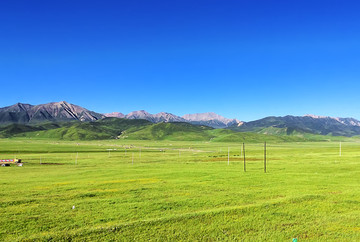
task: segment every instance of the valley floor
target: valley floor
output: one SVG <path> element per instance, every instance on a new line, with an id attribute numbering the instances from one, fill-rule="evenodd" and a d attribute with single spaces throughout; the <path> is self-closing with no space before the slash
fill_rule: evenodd
<path id="1" fill-rule="evenodd" d="M 198 240 L 291 241 L 294 237 L 301 241 L 356 241 L 360 239 L 360 143 L 343 142 L 340 156 L 338 142 L 267 143 L 267 172 L 264 174 L 264 143 L 245 144 L 246 160 L 246 173 L 244 167 L 242 144 L 237 143 L 150 141 L 126 141 L 122 140 L 73 142 L 25 139 L 0 139 L 0 159 L 22 158 L 24 166 L 0 167 L 0 241 L 56 240 L 140 240 Z"/>

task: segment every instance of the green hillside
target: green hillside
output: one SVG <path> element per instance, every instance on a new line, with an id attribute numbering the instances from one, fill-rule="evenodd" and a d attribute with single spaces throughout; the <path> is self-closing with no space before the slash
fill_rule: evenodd
<path id="1" fill-rule="evenodd" d="M 0 129 L 0 138 L 7 138 L 17 134 L 28 132 L 44 130 L 42 128 L 38 127 L 34 127 L 26 125 L 18 124 L 12 124 L 4 127 L 2 127 Z"/>
<path id="2" fill-rule="evenodd" d="M 288 142 L 311 141 L 321 141 L 354 140 L 359 140 L 355 137 L 349 138 L 328 135 L 326 136 L 302 132 L 288 128 L 278 128 L 274 127 L 260 128 L 251 132 L 240 132 L 228 129 L 216 129 L 206 126 L 194 125 L 187 123 L 160 123 L 154 124 L 146 120 L 134 119 L 107 118 L 93 122 L 65 122 L 45 123 L 34 125 L 14 124 L 0 128 L 0 138 L 20 137 L 42 139 L 71 140 L 101 140 L 112 139 L 135 140 L 159 140 L 182 141 L 233 142 Z"/>
<path id="3" fill-rule="evenodd" d="M 148 121 L 144 120 L 133 120 L 113 118 L 108 118 L 93 122 L 72 122 L 65 124 L 61 126 L 56 126 L 56 124 L 46 124 L 47 130 L 44 125 L 32 126 L 33 128 L 37 128 L 41 127 L 41 129 L 36 131 L 28 132 L 15 133 L 11 136 L 20 137 L 37 138 L 48 139 L 50 138 L 62 140 L 94 140 L 113 139 L 120 135 L 124 131 L 130 128 L 135 129 L 146 126 L 152 124 Z"/>
<path id="4" fill-rule="evenodd" d="M 76 121 L 69 121 L 67 122 L 45 122 L 38 124 L 16 124 L 18 123 L 8 125 L 6 126 L 0 127 L 0 138 L 8 138 L 16 136 L 28 136 L 26 137 L 38 136 L 41 134 L 49 132 L 49 131 L 55 129 L 66 129 L 78 124 L 80 123 Z M 54 136 L 54 138 L 58 138 L 58 136 Z M 50 132 L 51 133 L 56 133 L 54 132 Z"/>
<path id="5" fill-rule="evenodd" d="M 189 141 L 207 141 L 214 137 L 209 131 L 214 129 L 206 126 L 199 126 L 186 123 L 160 123 L 147 126 L 140 129 L 131 128 L 123 133 L 120 138 L 124 139 L 143 140 L 166 140 Z"/>
<path id="6" fill-rule="evenodd" d="M 101 129 L 91 124 L 88 123 L 84 124 L 75 124 L 69 127 L 61 127 L 56 129 L 44 130 L 43 131 L 27 132 L 16 136 L 22 136 L 32 138 L 50 138 L 62 140 L 87 140 L 106 139 L 110 139 L 111 135 L 106 133 Z"/>

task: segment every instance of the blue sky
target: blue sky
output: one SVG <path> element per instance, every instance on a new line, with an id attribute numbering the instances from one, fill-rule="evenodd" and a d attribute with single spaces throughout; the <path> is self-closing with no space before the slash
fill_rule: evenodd
<path id="1" fill-rule="evenodd" d="M 360 104 L 359 99 L 360 79 L 360 4 L 356 1 L 324 1 L 216 0 L 185 0 L 159 1 L 155 0 L 107 1 L 48 0 L 16 1 L 6 0 L 0 2 L 0 87 L 4 96 L 0 101 L 1 108 L 18 102 L 38 104 L 64 100 L 98 112 L 128 112 L 143 109 L 153 113 L 165 111 L 179 115 L 202 112 L 215 112 L 226 117 L 249 121 L 267 116 L 298 115 L 311 114 L 360 118 Z"/>

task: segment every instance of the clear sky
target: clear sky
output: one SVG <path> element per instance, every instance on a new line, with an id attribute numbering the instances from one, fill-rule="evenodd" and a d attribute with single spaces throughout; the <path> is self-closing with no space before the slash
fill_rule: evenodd
<path id="1" fill-rule="evenodd" d="M 248 121 L 268 116 L 298 115 L 311 114 L 360 118 L 360 1 L 334 0 L 283 0 L 119 0 L 115 1 L 67 0 L 1 0 L 0 5 L 0 85 L 2 95 L 0 106 L 8 106 L 18 102 L 38 104 L 64 100 L 101 113 L 117 111 L 124 113 L 144 109 L 151 113 L 165 111 L 179 115 L 211 111 L 227 117 Z"/>

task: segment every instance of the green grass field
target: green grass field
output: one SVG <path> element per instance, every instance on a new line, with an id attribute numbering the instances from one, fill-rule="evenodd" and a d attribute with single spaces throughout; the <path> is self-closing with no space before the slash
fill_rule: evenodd
<path id="1" fill-rule="evenodd" d="M 65 240 L 130 240 L 141 241 L 196 240 L 291 241 L 294 237 L 301 241 L 360 241 L 360 142 L 342 142 L 342 157 L 339 156 L 339 142 L 267 143 L 267 174 L 263 169 L 263 143 L 246 143 L 246 172 L 243 172 L 242 143 L 170 141 L 137 141 L 123 140 L 101 141 L 63 141 L 18 139 L 0 139 L 0 159 L 22 158 L 24 166 L 0 167 L 0 241 Z M 228 147 L 230 152 L 228 166 Z"/>

